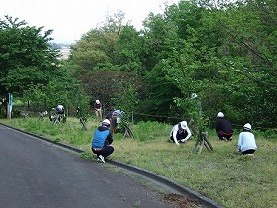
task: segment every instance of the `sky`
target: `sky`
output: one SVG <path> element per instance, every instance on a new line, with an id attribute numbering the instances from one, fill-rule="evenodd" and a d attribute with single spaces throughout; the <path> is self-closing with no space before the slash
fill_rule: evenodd
<path id="1" fill-rule="evenodd" d="M 164 3 L 168 2 L 169 5 L 180 2 L 178 0 L 0 0 L 0 19 L 4 20 L 6 14 L 14 18 L 19 18 L 20 21 L 25 20 L 29 26 L 43 27 L 44 31 L 52 29 L 53 31 L 50 37 L 55 39 L 51 42 L 69 44 L 74 43 L 80 39 L 83 34 L 87 33 L 90 29 L 95 28 L 100 24 L 105 21 L 105 17 L 108 15 L 112 16 L 119 10 L 125 13 L 125 21 L 131 21 L 131 23 L 138 30 L 142 28 L 142 22 L 147 16 L 152 11 L 154 14 L 163 13 L 164 9 Z"/>

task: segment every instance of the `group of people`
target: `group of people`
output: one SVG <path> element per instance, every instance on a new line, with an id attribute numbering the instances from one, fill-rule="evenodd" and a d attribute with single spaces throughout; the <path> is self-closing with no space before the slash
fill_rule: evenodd
<path id="1" fill-rule="evenodd" d="M 247 123 L 243 125 L 243 131 L 239 134 L 238 143 L 238 153 L 241 154 L 252 154 L 256 151 L 257 147 L 254 134 L 250 131 L 252 130 L 251 124 Z M 233 134 L 233 130 L 229 121 L 227 120 L 222 112 L 219 112 L 217 116 L 218 119 L 216 125 L 216 130 L 219 140 L 224 140 L 231 141 L 232 139 Z"/>
<path id="2" fill-rule="evenodd" d="M 105 163 L 105 158 L 114 152 L 114 149 L 111 145 L 113 141 L 113 130 L 110 129 L 112 121 L 117 123 L 118 116 L 123 112 L 118 110 L 114 110 L 107 114 L 100 127 L 98 127 L 94 134 L 91 145 L 91 149 L 93 153 L 95 153 L 97 157 L 97 161 Z M 247 122 L 243 127 L 243 131 L 239 134 L 238 143 L 238 154 L 253 154 L 257 148 L 254 135 L 251 131 L 251 125 Z M 190 130 L 186 121 L 182 121 L 175 125 L 174 125 L 170 133 L 170 140 L 177 145 L 180 145 L 180 143 L 185 143 L 192 135 Z M 233 130 L 231 125 L 222 112 L 217 113 L 216 131 L 217 135 L 220 141 L 225 141 L 223 140 L 231 141 L 233 134 Z M 95 108 L 95 113 L 100 111 Z"/>
<path id="3" fill-rule="evenodd" d="M 243 131 L 239 134 L 238 145 L 238 153 L 241 154 L 253 154 L 256 150 L 257 148 L 254 135 L 251 131 L 251 125 L 247 122 L 243 127 Z M 232 139 L 233 134 L 233 130 L 231 125 L 229 121 L 227 120 L 222 112 L 217 113 L 216 131 L 217 135 L 220 141 L 225 141 L 223 140 L 231 141 Z M 173 126 L 172 131 L 171 129 L 170 137 L 171 141 L 177 145 L 181 143 L 185 143 L 192 135 L 190 129 L 189 129 L 186 121 L 181 121 L 181 122 Z"/>
<path id="4" fill-rule="evenodd" d="M 100 162 L 105 163 L 105 158 L 114 152 L 114 148 L 111 145 L 113 141 L 113 135 L 117 126 L 120 122 L 120 117 L 124 112 L 120 110 L 113 110 L 108 113 L 103 121 L 102 120 L 102 106 L 101 102 L 97 99 L 94 104 L 94 109 L 97 121 L 101 121 L 101 126 L 98 127 L 94 133 L 91 145 L 91 149 L 93 153 L 95 153 L 97 157 L 97 161 Z"/>

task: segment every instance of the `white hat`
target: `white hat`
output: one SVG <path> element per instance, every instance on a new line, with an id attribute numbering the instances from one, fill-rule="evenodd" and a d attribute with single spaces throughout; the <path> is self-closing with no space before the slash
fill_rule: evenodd
<path id="1" fill-rule="evenodd" d="M 247 124 L 244 124 L 243 129 L 247 130 L 251 130 L 251 125 L 249 123 L 245 123 Z"/>
<path id="2" fill-rule="evenodd" d="M 195 93 L 192 93 L 191 98 L 194 99 L 198 97 L 199 96 Z"/>
<path id="3" fill-rule="evenodd" d="M 109 126 L 110 125 L 110 121 L 108 119 L 104 119 L 102 122 L 102 125 Z"/>
<path id="4" fill-rule="evenodd" d="M 225 116 L 224 115 L 222 112 L 219 112 L 217 115 L 217 117 L 221 118 Z"/>
<path id="5" fill-rule="evenodd" d="M 180 121 L 180 126 L 182 129 L 186 129 L 187 127 L 187 122 L 186 121 L 182 121 L 181 123 Z"/>
<path id="6" fill-rule="evenodd" d="M 96 100 L 96 104 L 100 104 L 100 101 L 98 100 Z"/>

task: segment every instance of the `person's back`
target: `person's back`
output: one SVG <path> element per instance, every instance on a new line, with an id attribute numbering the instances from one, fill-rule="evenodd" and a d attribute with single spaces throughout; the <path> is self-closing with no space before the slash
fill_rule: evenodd
<path id="1" fill-rule="evenodd" d="M 221 131 L 220 130 L 226 133 L 233 133 L 233 130 L 229 121 L 224 118 L 219 118 L 217 122 L 216 129 L 217 127 L 217 131 Z"/>
<path id="2" fill-rule="evenodd" d="M 244 154 L 253 154 L 255 152 L 257 148 L 254 134 L 250 132 L 251 130 L 251 125 L 248 123 L 246 123 L 243 127 L 243 133 L 242 131 L 239 135 L 238 144 L 238 152 Z"/>
<path id="3" fill-rule="evenodd" d="M 113 136 L 110 130 L 110 121 L 107 119 L 105 119 L 102 123 L 102 125 L 96 129 L 93 137 L 91 145 L 91 149 L 97 156 L 97 161 L 99 161 L 105 163 L 105 158 L 111 154 L 113 153 L 114 149 L 111 145 L 113 141 Z"/>
<path id="4" fill-rule="evenodd" d="M 106 145 L 109 145 L 108 141 L 106 141 L 107 138 L 110 133 L 110 130 L 108 128 L 101 126 L 97 128 L 94 134 L 94 138 L 92 143 L 92 147 L 97 148 L 102 148 Z"/>
<path id="5" fill-rule="evenodd" d="M 223 113 L 221 112 L 220 111 L 217 115 L 218 121 L 217 119 L 216 126 L 216 131 L 218 135 L 219 140 L 224 140 L 226 138 L 228 140 L 232 140 L 233 130 L 230 122 L 226 119 L 225 118 Z"/>
<path id="6" fill-rule="evenodd" d="M 256 149 L 256 145 L 255 138 L 254 134 L 250 132 L 241 132 L 239 135 L 239 139 L 238 144 L 239 142 L 240 149 L 242 152 L 248 149 Z"/>

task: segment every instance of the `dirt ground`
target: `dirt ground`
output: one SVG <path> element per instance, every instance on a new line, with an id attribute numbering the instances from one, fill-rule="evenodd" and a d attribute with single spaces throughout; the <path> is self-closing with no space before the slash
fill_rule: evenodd
<path id="1" fill-rule="evenodd" d="M 185 197 L 186 196 L 178 195 L 179 194 L 169 193 L 171 194 L 166 194 L 163 199 L 164 202 L 170 204 L 174 205 L 177 208 L 202 208 L 202 206 L 200 204 L 193 200 Z"/>

